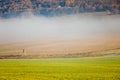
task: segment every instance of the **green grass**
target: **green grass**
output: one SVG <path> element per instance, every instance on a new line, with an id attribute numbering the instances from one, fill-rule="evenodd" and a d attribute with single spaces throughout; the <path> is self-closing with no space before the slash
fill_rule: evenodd
<path id="1" fill-rule="evenodd" d="M 120 80 L 120 56 L 116 56 L 118 57 L 108 57 L 86 58 L 65 58 L 47 59 L 10 59 L 0 60 L 0 80 Z"/>

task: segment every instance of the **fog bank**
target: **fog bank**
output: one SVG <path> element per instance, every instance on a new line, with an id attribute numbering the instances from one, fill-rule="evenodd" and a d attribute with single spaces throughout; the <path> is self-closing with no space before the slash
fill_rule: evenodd
<path id="1" fill-rule="evenodd" d="M 6 19 L 6 20 L 1 19 L 0 22 L 0 44 L 4 44 L 21 42 L 34 41 L 59 41 L 68 40 L 81 39 L 83 40 L 97 38 L 102 38 L 106 39 L 106 38 L 110 37 L 114 39 L 116 38 L 119 42 L 120 38 L 120 16 L 98 16 L 88 15 L 84 15 L 78 14 L 80 15 L 72 15 L 57 17 L 53 17 L 49 18 L 45 17 L 35 17 L 33 16 L 28 18 Z"/>

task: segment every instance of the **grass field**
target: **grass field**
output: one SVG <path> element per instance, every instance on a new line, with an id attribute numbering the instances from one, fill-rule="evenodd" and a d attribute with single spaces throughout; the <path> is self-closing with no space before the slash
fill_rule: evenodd
<path id="1" fill-rule="evenodd" d="M 63 58 L 45 59 L 6 59 L 0 60 L 0 80 L 120 80 L 120 56 L 116 56 L 112 57 L 113 56 L 109 57 L 98 57 L 92 58 L 94 57 L 84 58 Z"/>

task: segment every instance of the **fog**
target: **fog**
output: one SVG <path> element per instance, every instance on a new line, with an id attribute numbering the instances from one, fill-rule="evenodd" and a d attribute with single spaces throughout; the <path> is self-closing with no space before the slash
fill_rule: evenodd
<path id="1" fill-rule="evenodd" d="M 102 37 L 106 38 L 106 36 L 116 37 L 119 38 L 120 34 L 120 16 L 100 16 L 88 15 L 84 15 L 78 14 L 80 15 L 72 15 L 56 17 L 37 17 L 33 16 L 25 18 L 25 17 L 10 19 L 0 19 L 0 44 L 16 43 L 19 42 L 36 41 L 44 40 L 47 41 L 54 41 L 67 40 L 78 39 L 82 39 L 95 38 Z"/>

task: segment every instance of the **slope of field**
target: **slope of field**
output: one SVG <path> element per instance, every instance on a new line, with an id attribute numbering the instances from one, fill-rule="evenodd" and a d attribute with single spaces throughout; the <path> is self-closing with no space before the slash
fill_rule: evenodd
<path id="1" fill-rule="evenodd" d="M 30 55 L 26 55 L 22 54 L 24 55 L 20 54 L 18 54 L 14 55 L 16 54 L 10 55 L 0 55 L 0 59 L 36 59 L 49 58 L 74 58 L 87 57 L 98 57 L 111 56 L 119 56 L 120 54 L 120 49 L 114 49 L 110 50 L 106 50 L 95 52 L 87 52 L 83 53 L 85 52 L 81 53 L 75 53 L 61 54 L 44 54 Z"/>
<path id="2" fill-rule="evenodd" d="M 20 58 L 24 59 L 28 58 L 26 59 L 30 59 L 33 58 L 31 59 L 46 58 L 65 58 L 72 57 L 70 58 L 81 57 L 90 57 L 107 56 L 116 56 L 120 55 L 120 50 L 119 43 L 118 45 L 115 41 L 113 45 L 111 42 L 109 42 L 105 45 L 104 43 L 99 43 L 99 44 L 95 42 L 89 42 L 83 43 L 83 46 L 82 43 L 78 41 L 77 43 L 77 40 L 75 44 L 75 41 L 71 42 L 73 41 L 67 42 L 68 41 L 64 42 L 60 42 L 54 43 L 56 42 L 50 43 L 26 43 L 16 44 L 4 45 L 0 46 L 0 59 L 20 59 Z M 24 53 L 23 51 L 24 48 Z"/>
<path id="3" fill-rule="evenodd" d="M 0 55 L 23 55 L 23 49 L 25 49 L 26 56 L 27 55 L 42 55 L 40 56 L 49 55 L 54 55 L 59 54 L 57 55 L 69 54 L 84 53 L 89 52 L 93 52 L 108 50 L 119 48 L 120 48 L 120 38 L 118 37 L 112 36 L 110 37 L 106 36 L 105 38 L 105 36 L 102 38 L 98 37 L 94 38 L 93 37 L 88 39 L 83 40 L 81 39 L 70 40 L 58 41 L 46 41 L 30 42 L 19 43 L 13 44 L 8 44 L 0 45 Z"/>

